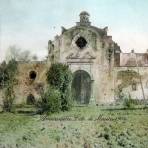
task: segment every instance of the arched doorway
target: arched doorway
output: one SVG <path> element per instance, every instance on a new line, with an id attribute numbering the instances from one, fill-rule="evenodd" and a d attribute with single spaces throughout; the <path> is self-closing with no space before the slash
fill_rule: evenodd
<path id="1" fill-rule="evenodd" d="M 27 97 L 26 103 L 28 104 L 26 105 L 31 105 L 35 104 L 35 98 L 33 94 L 29 94 Z"/>
<path id="2" fill-rule="evenodd" d="M 91 78 L 89 74 L 85 71 L 81 70 L 76 71 L 73 75 L 72 88 L 72 90 L 73 96 L 76 101 L 81 104 L 89 104 L 90 99 L 91 95 Z"/>

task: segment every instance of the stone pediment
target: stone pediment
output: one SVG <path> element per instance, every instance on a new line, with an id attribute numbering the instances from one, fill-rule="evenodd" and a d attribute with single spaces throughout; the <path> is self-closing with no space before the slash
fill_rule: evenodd
<path id="1" fill-rule="evenodd" d="M 95 55 L 94 57 L 90 52 L 86 52 L 83 56 L 82 58 L 87 59 L 95 59 Z"/>
<path id="2" fill-rule="evenodd" d="M 80 54 L 80 52 L 76 52 L 78 53 L 71 53 L 65 58 L 70 59 L 95 59 L 95 56 L 94 56 L 89 52 L 84 53 L 86 54 Z"/>

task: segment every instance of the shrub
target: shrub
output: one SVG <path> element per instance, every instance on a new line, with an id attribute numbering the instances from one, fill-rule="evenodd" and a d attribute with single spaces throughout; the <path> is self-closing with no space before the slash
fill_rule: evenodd
<path id="1" fill-rule="evenodd" d="M 61 97 L 59 90 L 55 89 L 50 87 L 51 88 L 47 88 L 47 90 L 43 92 L 40 99 L 37 104 L 37 107 L 39 107 L 42 113 L 45 112 L 50 113 L 59 112 L 61 108 L 61 102 L 60 95 Z"/>
<path id="2" fill-rule="evenodd" d="M 13 90 L 13 86 L 12 85 L 8 86 L 5 90 L 5 92 L 3 102 L 3 111 L 10 112 L 12 111 L 14 101 L 15 97 L 15 95 Z"/>
<path id="3" fill-rule="evenodd" d="M 64 92 L 66 93 L 61 93 L 61 110 L 64 111 L 70 110 L 70 108 L 71 108 L 73 103 L 71 94 L 70 89 L 66 89 L 68 90 Z"/>
<path id="4" fill-rule="evenodd" d="M 17 81 L 15 77 L 15 75 L 17 71 L 17 62 L 15 60 L 11 60 L 7 65 L 6 62 L 3 62 L 0 66 L 0 89 L 4 89 L 4 93 L 3 106 L 3 110 L 6 111 L 10 112 L 12 111 L 13 103 L 15 98 L 15 94 L 13 88 Z"/>
<path id="5" fill-rule="evenodd" d="M 61 64 L 62 63 L 58 63 L 56 64 L 52 64 L 49 70 L 48 72 L 47 70 L 47 80 L 50 86 L 54 87 L 60 91 L 61 95 L 61 109 L 62 111 L 69 110 L 71 107 L 72 102 L 71 99 L 71 88 L 72 74 L 67 65 Z"/>
<path id="6" fill-rule="evenodd" d="M 47 80 L 49 84 L 55 87 L 60 90 L 60 91 L 65 92 L 69 86 L 70 83 L 72 79 L 72 75 L 70 70 L 69 70 L 68 66 L 60 63 L 56 63 L 58 64 L 52 64 L 48 72 L 47 73 Z"/>
<path id="7" fill-rule="evenodd" d="M 135 104 L 136 106 L 136 101 L 133 99 L 132 98 L 130 94 L 129 95 L 124 97 L 123 104 L 124 108 L 127 109 L 134 108 Z"/>
<path id="8" fill-rule="evenodd" d="M 14 85 L 16 81 L 15 76 L 15 75 L 17 71 L 17 62 L 15 60 L 11 60 L 7 65 L 6 62 L 3 62 L 0 66 L 0 87 L 1 89 L 6 87 L 8 85 L 13 83 Z"/>
<path id="9" fill-rule="evenodd" d="M 4 85 L 7 80 L 8 80 L 8 76 L 6 70 L 6 65 L 7 67 L 5 60 L 0 66 L 0 89 L 4 88 Z"/>

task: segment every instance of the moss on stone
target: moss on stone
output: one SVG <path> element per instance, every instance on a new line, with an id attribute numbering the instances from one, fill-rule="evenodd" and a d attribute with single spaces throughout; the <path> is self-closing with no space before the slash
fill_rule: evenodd
<path id="1" fill-rule="evenodd" d="M 120 85 L 117 86 L 121 89 L 126 87 L 134 83 L 134 82 L 138 82 L 136 81 L 138 80 L 140 76 L 139 73 L 133 70 L 122 70 L 124 71 L 119 71 L 117 75 L 117 79 L 122 81 Z"/>

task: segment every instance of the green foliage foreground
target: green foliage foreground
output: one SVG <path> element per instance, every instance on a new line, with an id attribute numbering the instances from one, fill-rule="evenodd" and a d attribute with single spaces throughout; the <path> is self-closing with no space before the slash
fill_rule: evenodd
<path id="1" fill-rule="evenodd" d="M 143 110 L 138 109 L 134 110 L 120 110 L 113 107 L 108 109 L 106 106 L 100 106 L 96 107 L 73 107 L 70 111 L 66 112 L 54 113 L 48 116 L 41 115 L 29 116 L 25 114 L 16 114 L 6 113 L 0 114 L 0 147 L 11 148 L 48 148 L 46 147 L 55 148 L 67 147 L 70 148 L 84 148 L 87 144 L 87 147 L 96 148 L 98 147 L 103 148 L 147 148 L 148 142 L 148 120 L 147 115 L 148 111 L 147 109 Z"/>
<path id="2" fill-rule="evenodd" d="M 38 107 L 40 108 L 40 113 L 44 113 L 45 112 L 49 113 L 50 111 L 50 113 L 59 112 L 61 108 L 61 105 L 60 92 L 56 89 L 49 87 L 41 96 L 40 100 L 38 101 L 37 106 Z"/>
<path id="3" fill-rule="evenodd" d="M 64 111 L 66 111 L 70 109 L 71 107 L 72 102 L 71 97 L 71 88 L 72 74 L 70 70 L 69 69 L 68 65 L 66 65 L 59 63 L 55 63 L 57 64 L 52 64 L 50 68 L 47 72 L 47 81 L 49 85 L 60 91 L 61 106 L 61 110 Z"/>

